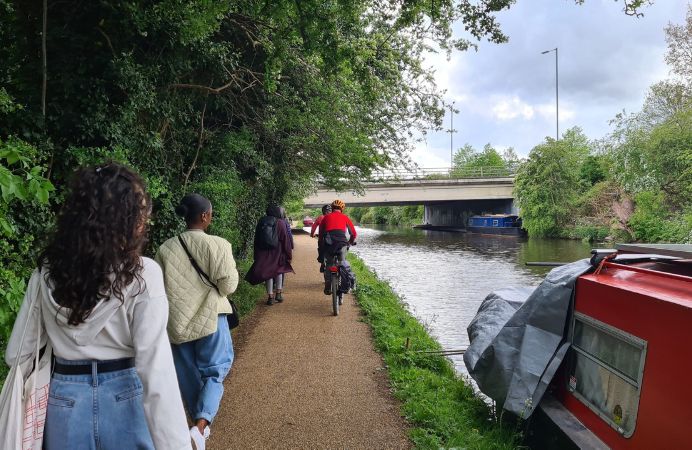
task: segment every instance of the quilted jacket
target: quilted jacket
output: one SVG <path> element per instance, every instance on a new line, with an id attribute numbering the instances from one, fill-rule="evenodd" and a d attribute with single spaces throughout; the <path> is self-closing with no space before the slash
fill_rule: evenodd
<path id="1" fill-rule="evenodd" d="M 238 274 L 232 252 L 232 245 L 221 237 L 209 235 L 200 230 L 189 230 L 180 234 L 196 262 L 218 288 L 220 293 L 206 283 L 193 267 L 177 236 L 171 238 L 161 245 L 155 259 L 163 269 L 166 291 L 169 302 L 169 311 L 168 330 L 170 341 L 175 344 L 189 342 L 210 335 L 216 331 L 218 314 L 228 314 L 232 312 L 227 296 L 236 290 L 238 282 Z"/>

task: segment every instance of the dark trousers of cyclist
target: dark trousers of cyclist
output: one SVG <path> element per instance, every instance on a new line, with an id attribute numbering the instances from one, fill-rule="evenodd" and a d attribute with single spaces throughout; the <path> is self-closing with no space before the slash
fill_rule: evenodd
<path id="1" fill-rule="evenodd" d="M 324 244 L 322 236 L 318 236 L 318 254 L 317 261 L 321 264 L 325 263 L 324 262 Z"/>
<path id="2" fill-rule="evenodd" d="M 324 239 L 322 235 L 318 235 L 318 253 L 317 260 L 320 264 L 320 272 L 325 272 L 325 258 L 324 249 L 325 245 L 324 243 Z"/>
<path id="3" fill-rule="evenodd" d="M 331 293 L 331 271 L 329 270 L 329 266 L 331 263 L 333 255 L 336 254 L 338 262 L 339 267 L 345 259 L 349 248 L 345 245 L 335 250 L 334 250 L 325 247 L 324 251 L 325 263 L 327 266 L 326 270 L 324 271 L 325 293 Z"/>

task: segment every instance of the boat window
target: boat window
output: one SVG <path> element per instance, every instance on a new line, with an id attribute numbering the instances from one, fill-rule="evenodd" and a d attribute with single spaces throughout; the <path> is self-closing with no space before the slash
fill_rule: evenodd
<path id="1" fill-rule="evenodd" d="M 499 221 L 496 219 L 494 219 L 493 222 L 493 226 L 498 226 Z"/>
<path id="2" fill-rule="evenodd" d="M 572 329 L 572 344 L 573 352 L 571 372 L 568 382 L 568 389 L 580 400 L 625 437 L 630 437 L 635 429 L 646 350 L 646 342 L 636 337 L 580 313 L 575 313 Z"/>

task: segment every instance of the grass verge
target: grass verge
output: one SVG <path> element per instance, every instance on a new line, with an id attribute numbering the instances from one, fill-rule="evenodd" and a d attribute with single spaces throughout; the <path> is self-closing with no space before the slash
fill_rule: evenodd
<path id="1" fill-rule="evenodd" d="M 478 397 L 467 383 L 457 375 L 450 361 L 443 356 L 424 354 L 416 351 L 440 350 L 442 346 L 430 336 L 426 330 L 405 308 L 401 301 L 388 284 L 380 280 L 357 256 L 350 254 L 349 259 L 358 280 L 355 295 L 365 315 L 365 321 L 371 325 L 376 347 L 383 357 L 387 367 L 395 396 L 402 401 L 402 413 L 412 426 L 410 437 L 417 448 L 426 449 L 455 448 L 480 449 L 512 449 L 518 447 L 520 437 L 515 428 L 501 423 L 494 418 L 488 406 Z M 408 338 L 410 348 L 405 347 Z"/>

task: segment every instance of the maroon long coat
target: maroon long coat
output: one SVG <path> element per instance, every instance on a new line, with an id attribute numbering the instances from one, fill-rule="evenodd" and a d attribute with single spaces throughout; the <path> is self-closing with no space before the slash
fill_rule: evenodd
<path id="1" fill-rule="evenodd" d="M 245 278 L 249 283 L 255 285 L 284 273 L 294 272 L 290 263 L 292 256 L 291 242 L 285 227 L 281 219 L 277 219 L 277 230 L 279 245 L 275 248 L 268 250 L 259 248 L 257 244 L 257 228 L 256 230 L 254 256 L 254 261 Z"/>

